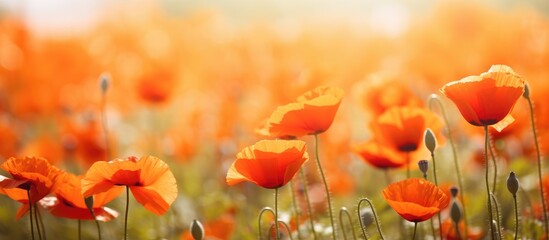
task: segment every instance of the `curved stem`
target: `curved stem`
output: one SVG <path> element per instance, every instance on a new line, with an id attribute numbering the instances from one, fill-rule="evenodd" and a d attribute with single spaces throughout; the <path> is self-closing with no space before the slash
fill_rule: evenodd
<path id="1" fill-rule="evenodd" d="M 489 183 L 488 169 L 489 165 L 488 154 L 488 126 L 484 126 L 485 136 L 485 152 L 484 150 L 485 156 L 485 165 L 486 163 L 485 170 L 485 179 L 488 202 L 489 220 L 489 227 L 491 236 L 494 236 L 494 229 L 492 229 L 493 216 L 492 211 L 491 195 Z"/>
<path id="2" fill-rule="evenodd" d="M 416 222 L 414 222 L 414 228 L 412 240 L 415 240 L 417 229 L 417 227 L 418 223 Z"/>
<path id="3" fill-rule="evenodd" d="M 353 228 L 352 219 L 350 214 L 347 209 L 348 208 L 342 207 L 339 212 L 339 218 L 341 229 L 342 230 L 344 239 L 348 239 L 346 235 L 342 216 L 343 216 L 344 213 L 346 215 L 348 220 L 351 225 L 351 231 L 353 235 L 353 239 L 357 239 L 356 235 Z"/>
<path id="4" fill-rule="evenodd" d="M 262 238 L 261 221 L 263 213 L 269 211 L 274 216 L 276 215 L 274 211 L 269 207 L 264 207 L 260 212 L 258 216 L 258 223 L 259 239 L 261 240 Z"/>
<path id="5" fill-rule="evenodd" d="M 516 194 L 513 194 L 515 215 L 515 233 L 514 240 L 518 240 L 517 239 L 519 232 L 519 223 L 520 225 L 518 212 L 517 199 Z"/>
<path id="6" fill-rule="evenodd" d="M 371 201 L 367 198 L 362 198 L 359 202 L 357 208 L 358 217 L 361 229 L 363 233 L 363 235 L 367 240 L 367 235 L 363 224 L 360 211 L 362 202 L 366 201 L 369 204 L 373 214 L 377 229 L 381 239 L 383 240 L 385 239 L 380 226 L 378 219 L 377 214 L 373 205 Z"/>
<path id="7" fill-rule="evenodd" d="M 497 228 L 497 231 L 499 239 L 503 239 L 500 224 L 499 206 L 499 205 L 495 196 L 493 193 L 490 193 L 490 195 L 494 204 L 495 209 L 496 213 L 496 218 L 495 220 Z"/>
<path id="8" fill-rule="evenodd" d="M 543 214 L 545 231 L 545 236 L 549 236 L 549 220 L 547 214 L 547 205 L 546 207 L 544 192 L 542 180 L 542 172 L 541 157 L 539 145 L 536 130 L 534 118 L 534 114 L 533 105 L 531 100 L 528 96 L 527 99 L 530 112 L 530 118 L 532 127 L 532 131 L 534 136 L 535 147 L 536 149 L 537 163 L 540 193 L 543 210 Z"/>
<path id="9" fill-rule="evenodd" d="M 461 174 L 461 170 L 457 156 L 457 150 L 455 145 L 453 139 L 452 133 L 447 115 L 441 102 L 438 97 L 433 97 L 429 99 L 429 108 L 433 111 L 432 103 L 435 102 L 438 104 L 441 113 L 447 129 L 448 140 L 451 147 L 452 151 L 453 160 L 457 177 L 459 189 L 462 193 L 459 196 L 462 204 L 463 218 L 464 222 L 465 236 L 469 235 L 468 234 L 468 223 L 466 211 L 466 206 L 464 196 L 464 192 L 463 182 Z"/>
<path id="10" fill-rule="evenodd" d="M 309 219 L 310 227 L 313 235 L 313 239 L 317 240 L 316 230 L 315 232 L 314 225 L 312 211 L 311 204 L 308 192 L 308 188 L 307 181 L 304 171 L 305 171 L 303 166 L 300 170 L 300 176 L 302 180 L 304 192 L 304 194 L 306 198 L 307 208 Z"/>
<path id="11" fill-rule="evenodd" d="M 274 211 L 275 219 L 275 232 L 276 234 L 275 239 L 278 240 L 280 235 L 278 224 L 278 188 L 275 188 L 275 213 Z"/>
<path id="12" fill-rule="evenodd" d="M 124 230 L 124 240 L 128 239 L 127 238 L 127 222 L 128 218 L 129 202 L 129 186 L 126 186 L 126 202 L 125 213 Z"/>
<path id="13" fill-rule="evenodd" d="M 35 238 L 34 234 L 33 213 L 33 208 L 31 202 L 30 190 L 27 190 L 27 194 L 29 207 L 29 213 L 31 229 L 30 228 L 32 240 L 36 239 Z"/>
<path id="14" fill-rule="evenodd" d="M 294 181 L 292 180 L 289 185 L 290 185 L 290 189 L 292 200 L 292 202 L 294 209 L 296 217 L 295 219 L 296 227 L 297 238 L 300 240 L 301 240 L 300 227 L 300 212 L 299 208 L 297 204 L 296 198 L 294 190 Z"/>
<path id="15" fill-rule="evenodd" d="M 327 198 L 330 221 L 332 229 L 332 237 L 334 240 L 337 239 L 336 234 L 336 229 L 333 216 L 333 211 L 329 189 L 324 172 L 322 168 L 321 163 L 319 157 L 319 147 L 318 134 L 315 134 L 315 151 L 317 167 L 318 167 L 323 183 L 325 190 Z"/>
<path id="16" fill-rule="evenodd" d="M 291 234 L 291 231 L 288 225 L 283 221 L 277 221 L 277 223 L 280 223 L 282 224 L 288 233 L 288 235 L 290 239 L 291 240 L 293 240 L 293 238 Z M 277 225 L 279 224 L 275 224 Z"/>

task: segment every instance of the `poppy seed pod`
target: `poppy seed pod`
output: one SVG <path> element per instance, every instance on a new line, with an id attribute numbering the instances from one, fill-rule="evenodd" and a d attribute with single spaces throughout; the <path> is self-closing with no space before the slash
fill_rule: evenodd
<path id="1" fill-rule="evenodd" d="M 429 164 L 428 160 L 421 160 L 419 161 L 418 162 L 418 166 L 421 171 L 423 174 L 424 178 L 428 177 L 427 176 L 427 175 Z"/>
<path id="2" fill-rule="evenodd" d="M 361 219 L 362 223 L 364 226 L 366 228 L 372 224 L 374 220 L 372 211 L 368 209 L 366 209 L 361 211 Z"/>
<path id="3" fill-rule="evenodd" d="M 199 221 L 195 219 L 195 220 L 192 221 L 190 226 L 190 230 L 192 237 L 196 240 L 200 240 L 204 239 L 204 235 L 205 235 L 204 229 L 202 225 Z"/>
<path id="4" fill-rule="evenodd" d="M 424 143 L 427 148 L 431 153 L 432 154 L 434 153 L 437 143 L 436 144 L 436 139 L 431 129 L 427 128 L 425 132 Z"/>
<path id="5" fill-rule="evenodd" d="M 511 171 L 507 180 L 507 187 L 510 193 L 515 197 L 518 190 L 519 186 L 519 182 L 514 172 Z"/>
<path id="6" fill-rule="evenodd" d="M 458 187 L 454 186 L 453 185 L 450 189 L 450 192 L 453 198 L 457 197 L 457 195 L 459 191 Z"/>
<path id="7" fill-rule="evenodd" d="M 459 204 L 455 199 L 452 203 L 450 211 L 450 216 L 453 222 L 457 223 L 461 220 L 462 212 L 461 206 Z"/>

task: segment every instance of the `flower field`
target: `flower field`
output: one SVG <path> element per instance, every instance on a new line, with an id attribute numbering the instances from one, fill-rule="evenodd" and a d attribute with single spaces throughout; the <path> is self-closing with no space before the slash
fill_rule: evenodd
<path id="1" fill-rule="evenodd" d="M 0 2 L 0 239 L 422 239 L 545 239 L 549 238 L 549 101 L 549 3 L 533 0 L 515 4 L 507 1 L 343 1 L 339 4 L 322 1 L 202 1 L 80 1 L 10 1 Z"/>

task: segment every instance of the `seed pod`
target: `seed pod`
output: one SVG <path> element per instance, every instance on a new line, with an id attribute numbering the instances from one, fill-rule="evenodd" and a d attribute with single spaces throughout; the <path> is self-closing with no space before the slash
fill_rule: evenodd
<path id="1" fill-rule="evenodd" d="M 423 174 L 424 178 L 428 177 L 427 176 L 427 175 L 429 164 L 428 160 L 421 160 L 419 161 L 418 162 L 418 166 L 421 171 Z"/>
<path id="2" fill-rule="evenodd" d="M 507 182 L 507 187 L 510 193 L 515 197 L 518 190 L 519 186 L 519 182 L 514 172 L 511 171 L 508 177 Z"/>
<path id="3" fill-rule="evenodd" d="M 196 240 L 203 240 L 204 238 L 204 229 L 202 225 L 199 221 L 195 219 L 195 220 L 192 221 L 190 226 L 190 230 L 192 237 Z"/>
<path id="4" fill-rule="evenodd" d="M 461 220 L 462 212 L 461 206 L 459 204 L 455 199 L 452 203 L 450 211 L 450 215 L 453 222 L 457 223 Z"/>
<path id="5" fill-rule="evenodd" d="M 427 128 L 425 132 L 424 141 L 425 145 L 429 151 L 433 154 L 435 150 L 437 143 L 436 144 L 436 139 L 431 129 Z"/>

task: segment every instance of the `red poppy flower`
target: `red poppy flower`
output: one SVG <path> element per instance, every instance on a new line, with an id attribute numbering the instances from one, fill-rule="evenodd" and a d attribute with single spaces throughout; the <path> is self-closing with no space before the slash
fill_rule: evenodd
<path id="1" fill-rule="evenodd" d="M 435 134 L 440 143 L 442 139 L 440 132 L 442 128 L 442 124 L 438 117 L 433 113 L 424 108 L 410 107 L 392 107 L 371 123 L 371 128 L 375 136 L 380 142 L 389 146 L 392 146 L 400 151 L 406 152 L 415 151 L 423 142 L 424 133 L 427 128 L 430 128 Z"/>
<path id="2" fill-rule="evenodd" d="M 81 178 L 66 172 L 62 172 L 57 178 L 56 188 L 53 191 L 56 197 L 45 197 L 40 201 L 40 205 L 49 211 L 52 215 L 65 218 L 87 220 L 92 220 L 94 219 L 84 201 L 84 198 L 81 192 Z M 97 220 L 106 222 L 118 217 L 118 212 L 103 206 L 118 196 L 123 190 L 123 188 L 113 188 L 108 191 L 98 194 L 93 197 L 93 208 L 94 214 Z"/>
<path id="3" fill-rule="evenodd" d="M 510 67 L 503 65 L 493 65 L 489 71 L 478 76 L 471 76 L 446 84 L 440 91 L 454 102 L 462 115 L 470 124 L 477 126 L 487 126 L 492 125 L 496 130 L 500 131 L 515 120 L 509 114 L 513 108 L 516 102 L 522 95 L 524 91 L 525 82 L 522 77 L 516 74 Z"/>
<path id="4" fill-rule="evenodd" d="M 237 158 L 228 171 L 226 181 L 228 185 L 234 185 L 243 181 L 248 181 L 256 184 L 261 187 L 273 189 L 283 186 L 289 182 L 308 158 L 305 142 L 298 140 L 262 140 L 251 146 L 245 148 L 237 154 Z"/>
<path id="5" fill-rule="evenodd" d="M 364 161 L 372 165 L 377 168 L 385 169 L 390 168 L 398 168 L 404 166 L 406 163 L 406 159 L 404 155 L 400 152 L 390 147 L 385 146 L 381 144 L 376 141 L 370 141 L 357 145 L 353 148 L 354 152 L 358 154 Z"/>
<path id="6" fill-rule="evenodd" d="M 114 188 L 123 188 L 123 186 L 128 186 L 137 201 L 154 214 L 161 215 L 166 212 L 177 197 L 177 188 L 176 181 L 173 174 L 166 163 L 156 157 L 150 156 L 146 156 L 139 159 L 133 156 L 123 160 L 117 159 L 108 162 L 102 161 L 94 163 L 89 169 L 82 181 L 82 193 L 84 197 L 106 192 Z"/>
<path id="7" fill-rule="evenodd" d="M 1 166 L 2 169 L 10 173 L 13 176 L 13 180 L 0 175 L 0 194 L 4 194 L 14 200 L 24 204 L 17 210 L 16 219 L 21 218 L 29 209 L 29 199 L 28 194 L 30 194 L 30 203 L 33 204 L 37 202 L 51 192 L 54 186 L 56 178 L 60 171 L 60 170 L 50 164 L 46 159 L 35 157 L 12 158 L 5 161 Z"/>
<path id="8" fill-rule="evenodd" d="M 439 188 L 431 182 L 418 178 L 411 178 L 391 184 L 383 190 L 383 196 L 391 207 L 402 217 L 408 221 L 413 222 L 421 222 L 429 219 L 441 210 L 448 206 L 449 202 L 448 196 Z"/>
<path id="9" fill-rule="evenodd" d="M 344 93 L 342 89 L 325 86 L 321 86 L 300 96 L 297 101 L 277 108 L 269 118 L 267 123 L 270 135 L 275 137 L 282 136 L 291 136 L 298 137 L 306 135 L 322 133 L 330 127 L 337 111 Z"/>

